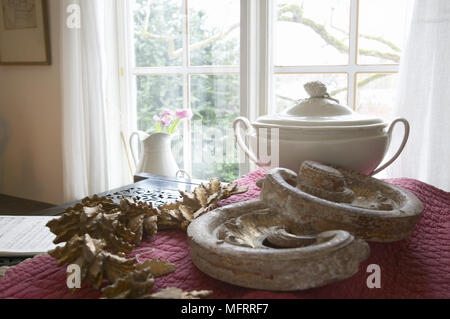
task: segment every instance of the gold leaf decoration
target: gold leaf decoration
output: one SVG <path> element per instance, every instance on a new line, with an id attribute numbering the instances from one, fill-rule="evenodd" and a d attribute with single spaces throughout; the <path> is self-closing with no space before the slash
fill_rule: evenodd
<path id="1" fill-rule="evenodd" d="M 104 288 L 102 290 L 104 296 L 109 299 L 134 299 L 143 298 L 145 299 L 150 298 L 150 293 L 154 283 L 154 278 L 164 276 L 175 271 L 176 267 L 172 263 L 158 259 L 151 259 L 135 265 L 135 269 L 124 277 L 120 278 L 111 285 Z"/>
<path id="2" fill-rule="evenodd" d="M 150 294 L 156 278 L 174 272 L 176 268 L 174 264 L 160 259 L 152 259 L 139 263 L 136 258 L 125 258 L 126 253 L 131 252 L 134 247 L 140 244 L 144 236 L 155 236 L 159 229 L 186 229 L 193 220 L 215 208 L 220 201 L 233 195 L 247 192 L 247 187 L 239 187 L 237 183 L 223 184 L 217 179 L 212 179 L 209 183 L 198 186 L 192 193 L 181 191 L 182 200 L 161 206 L 156 209 L 150 203 L 136 202 L 131 199 L 123 198 L 118 205 L 108 198 L 95 195 L 90 198 L 83 199 L 81 203 L 69 208 L 57 219 L 52 220 L 47 223 L 47 227 L 56 235 L 55 244 L 66 242 L 65 246 L 57 247 L 47 253 L 56 259 L 58 266 L 69 264 L 75 264 L 80 267 L 82 280 L 88 279 L 96 289 L 100 289 L 104 279 L 111 284 L 101 291 L 106 298 L 139 298 L 196 299 L 208 297 L 213 292 L 207 290 L 186 292 L 180 289 L 172 287 L 164 289 L 157 293 Z"/>
<path id="3" fill-rule="evenodd" d="M 149 270 L 154 277 L 159 277 L 167 275 L 175 271 L 177 267 L 173 264 L 167 261 L 158 259 L 150 259 L 140 263 L 136 264 L 135 269 L 138 270 L 149 269 Z"/>
<path id="4" fill-rule="evenodd" d="M 173 287 L 167 287 L 156 293 L 151 294 L 148 298 L 153 299 L 200 299 L 205 298 L 211 295 L 213 292 L 209 290 L 194 291 L 186 292 L 181 289 Z"/>
<path id="5" fill-rule="evenodd" d="M 157 233 L 157 210 L 154 209 L 151 204 L 141 203 L 136 203 L 133 201 L 125 198 L 121 200 L 120 204 L 116 204 L 104 198 L 96 197 L 83 199 L 85 206 L 80 204 L 68 209 L 60 218 L 52 220 L 47 223 L 47 227 L 56 235 L 54 242 L 56 244 L 69 241 L 75 235 L 80 236 L 88 233 L 91 237 L 104 239 L 106 245 L 106 249 L 116 252 L 130 253 L 133 248 L 141 242 L 144 235 L 153 236 Z"/>
<path id="6" fill-rule="evenodd" d="M 135 259 L 128 259 L 115 255 L 104 250 L 106 244 L 103 239 L 95 239 L 86 234 L 82 236 L 75 235 L 65 246 L 56 248 L 48 252 L 48 254 L 58 260 L 57 265 L 61 266 L 65 264 L 75 264 L 80 267 L 82 280 L 86 279 L 90 281 L 95 288 L 99 289 L 102 283 L 103 279 L 113 282 L 118 279 L 124 276 L 129 272 L 134 270 Z"/>
<path id="7" fill-rule="evenodd" d="M 154 284 L 154 279 L 150 270 L 150 267 L 146 269 L 138 270 L 129 273 L 124 277 L 120 278 L 115 282 L 111 285 L 104 288 L 102 290 L 103 295 L 108 299 L 136 299 L 144 297 L 150 294 Z"/>
<path id="8" fill-rule="evenodd" d="M 169 262 L 156 259 L 150 259 L 141 263 L 137 262 L 136 258 L 128 259 L 124 257 L 110 253 L 104 250 L 106 244 L 103 239 L 95 239 L 86 234 L 82 236 L 74 236 L 64 247 L 57 247 L 53 250 L 49 251 L 48 254 L 58 260 L 57 265 L 61 266 L 65 264 L 75 264 L 80 267 L 82 280 L 87 279 L 93 284 L 94 288 L 99 289 L 104 279 L 110 282 L 114 282 L 122 277 L 126 277 L 129 272 L 147 269 L 152 276 L 157 277 L 166 275 L 175 271 L 176 266 Z"/>
<path id="9" fill-rule="evenodd" d="M 248 186 L 240 186 L 236 183 L 232 183 L 224 185 L 217 179 L 211 179 L 207 185 L 203 184 L 195 188 L 192 193 L 181 191 L 180 192 L 182 199 L 174 203 L 167 204 L 159 207 L 160 212 L 157 223 L 160 229 L 169 229 L 180 228 L 185 230 L 193 220 L 210 211 L 216 207 L 219 202 L 234 195 L 244 193 L 248 190 Z"/>
<path id="10" fill-rule="evenodd" d="M 156 209 L 154 209 L 151 203 L 136 202 L 129 198 L 125 198 L 121 200 L 119 207 L 122 213 L 123 213 L 121 217 L 123 222 L 129 227 L 136 230 L 140 236 L 137 237 L 139 243 L 141 240 L 143 235 L 154 236 L 157 232 L 157 217 L 158 213 Z"/>
<path id="11" fill-rule="evenodd" d="M 81 236 L 88 233 L 91 237 L 104 239 L 105 243 L 105 247 L 114 252 L 130 252 L 133 247 L 133 243 L 135 236 L 133 232 L 119 221 L 120 213 L 109 213 L 105 211 L 101 205 L 93 207 L 82 207 L 76 211 L 73 210 L 65 213 L 59 219 L 48 221 L 47 226 L 56 236 L 54 243 L 56 244 L 68 241 L 75 236 Z"/>

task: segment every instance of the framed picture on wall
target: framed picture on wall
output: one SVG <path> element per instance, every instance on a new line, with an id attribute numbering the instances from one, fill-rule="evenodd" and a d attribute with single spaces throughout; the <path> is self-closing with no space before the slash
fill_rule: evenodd
<path id="1" fill-rule="evenodd" d="M 48 7 L 47 0 L 0 0 L 0 64 L 5 65 L 47 65 L 51 64 L 48 22 Z"/>

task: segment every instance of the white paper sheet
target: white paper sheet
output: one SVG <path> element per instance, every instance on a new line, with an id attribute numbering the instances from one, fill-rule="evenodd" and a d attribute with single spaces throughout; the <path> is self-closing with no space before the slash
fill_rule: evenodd
<path id="1" fill-rule="evenodd" d="M 37 254 L 46 252 L 56 247 L 53 243 L 55 236 L 46 226 L 47 222 L 57 217 L 50 216 L 0 216 L 0 256 L 32 256 Z"/>

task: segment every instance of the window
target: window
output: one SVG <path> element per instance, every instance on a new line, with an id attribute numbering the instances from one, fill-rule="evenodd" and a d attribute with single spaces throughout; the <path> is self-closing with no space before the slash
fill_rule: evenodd
<path id="1" fill-rule="evenodd" d="M 226 181 L 236 179 L 248 166 L 240 165 L 232 131 L 232 121 L 241 114 L 253 119 L 269 112 L 279 112 L 305 96 L 303 84 L 312 80 L 320 80 L 328 86 L 331 95 L 361 112 L 389 119 L 395 98 L 398 68 L 407 21 L 409 0 L 193 0 L 132 0 L 123 2 L 125 15 L 123 36 L 124 86 L 128 97 L 126 103 L 133 116 L 131 126 L 150 133 L 155 130 L 154 116 L 166 109 L 190 108 L 194 114 L 192 121 L 184 123 L 173 140 L 173 151 L 180 167 L 189 172 L 194 178 L 205 179 L 215 175 Z"/>
<path id="2" fill-rule="evenodd" d="M 273 78 L 275 97 L 275 107 L 271 110 L 279 112 L 300 98 L 307 96 L 301 84 L 313 80 L 320 80 L 328 86 L 330 94 L 342 103 L 350 106 L 359 112 L 378 116 L 386 119 L 390 118 L 396 90 L 398 66 L 400 59 L 402 45 L 404 41 L 410 0 L 393 1 L 385 0 L 324 0 L 320 1 L 308 0 L 277 0 L 272 2 L 275 15 L 273 33 L 274 41 Z"/>
<path id="3" fill-rule="evenodd" d="M 191 109 L 194 116 L 191 121 L 185 122 L 173 139 L 172 145 L 174 154 L 179 166 L 198 179 L 208 179 L 214 175 L 228 182 L 239 176 L 239 166 L 231 127 L 233 121 L 240 113 L 240 0 L 211 1 L 207 0 L 136 0 L 128 2 L 128 21 L 131 21 L 128 34 L 132 34 L 133 41 L 128 41 L 128 76 L 132 109 L 135 113 L 136 129 L 150 133 L 157 129 L 153 117 L 160 114 L 165 110 Z"/>

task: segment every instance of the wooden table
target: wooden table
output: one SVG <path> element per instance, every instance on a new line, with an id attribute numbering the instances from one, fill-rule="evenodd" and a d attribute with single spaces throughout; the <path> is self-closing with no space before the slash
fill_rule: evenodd
<path id="1" fill-rule="evenodd" d="M 0 215 L 26 215 L 31 212 L 42 210 L 56 206 L 51 204 L 17 197 L 0 194 Z"/>

